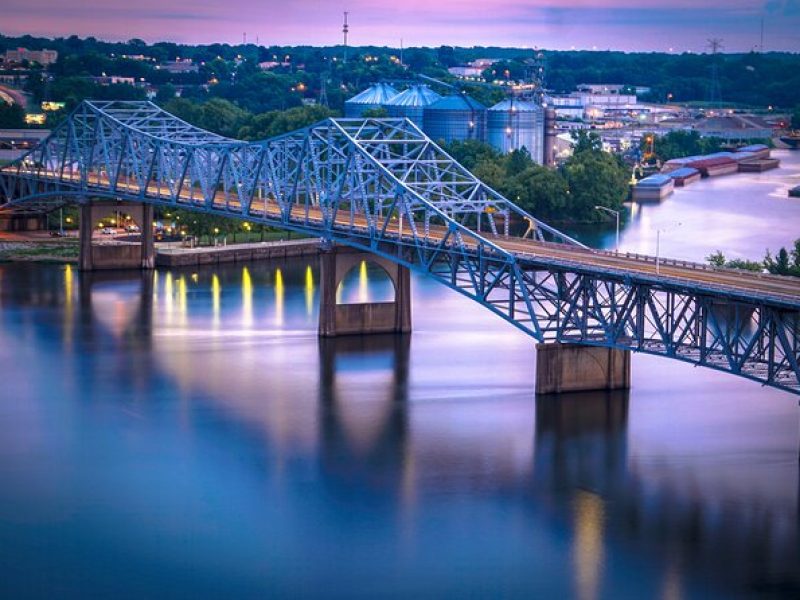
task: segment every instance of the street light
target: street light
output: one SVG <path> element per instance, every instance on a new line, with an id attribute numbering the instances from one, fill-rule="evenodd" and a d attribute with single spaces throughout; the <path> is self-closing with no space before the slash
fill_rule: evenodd
<path id="1" fill-rule="evenodd" d="M 620 212 L 606 207 L 597 205 L 598 206 L 593 207 L 597 210 L 603 211 L 611 214 L 615 216 L 616 224 L 615 249 L 615 253 L 619 253 L 620 231 Z"/>
<path id="2" fill-rule="evenodd" d="M 656 274 L 659 275 L 660 273 L 660 239 L 661 233 L 682 226 L 682 222 L 678 222 L 674 227 L 670 228 L 657 229 L 656 252 Z"/>

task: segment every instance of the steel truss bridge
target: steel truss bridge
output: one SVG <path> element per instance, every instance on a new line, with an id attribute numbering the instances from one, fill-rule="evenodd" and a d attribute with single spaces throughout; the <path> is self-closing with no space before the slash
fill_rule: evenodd
<path id="1" fill-rule="evenodd" d="M 734 374 L 800 395 L 800 281 L 709 267 L 703 265 L 594 251 L 541 222 L 481 182 L 408 121 L 401 119 L 331 119 L 280 137 L 252 143 L 225 138 L 197 128 L 147 102 L 86 102 L 82 103 L 50 136 L 20 159 L 0 169 L 0 210 L 37 214 L 100 197 L 240 219 L 306 234 L 383 256 L 464 294 L 537 340 L 619 348 L 663 356 Z M 511 235 L 530 224 L 532 239 Z"/>

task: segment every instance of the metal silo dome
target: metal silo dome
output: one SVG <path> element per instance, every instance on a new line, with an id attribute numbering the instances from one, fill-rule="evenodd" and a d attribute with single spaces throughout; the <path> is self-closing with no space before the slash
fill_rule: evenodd
<path id="1" fill-rule="evenodd" d="M 386 103 L 398 94 L 397 90 L 389 84 L 383 83 L 377 83 L 356 95 L 345 102 L 345 116 L 349 118 L 360 118 L 366 110 L 384 107 Z"/>
<path id="2" fill-rule="evenodd" d="M 528 150 L 533 160 L 540 164 L 544 163 L 544 109 L 540 106 L 531 102 L 509 99 L 505 99 L 487 110 L 487 142 L 504 153 L 524 147 Z"/>
<path id="3" fill-rule="evenodd" d="M 462 141 L 471 139 L 484 140 L 486 129 L 486 107 L 479 102 L 464 94 L 457 94 L 442 98 L 424 108 L 423 128 L 426 134 L 434 140 L 442 140 L 449 142 L 456 140 Z"/>
<path id="4" fill-rule="evenodd" d="M 390 116 L 395 117 L 406 117 L 412 121 L 422 129 L 423 123 L 424 108 L 429 105 L 439 100 L 442 97 L 425 85 L 421 85 L 412 86 L 397 95 L 385 104 Z"/>

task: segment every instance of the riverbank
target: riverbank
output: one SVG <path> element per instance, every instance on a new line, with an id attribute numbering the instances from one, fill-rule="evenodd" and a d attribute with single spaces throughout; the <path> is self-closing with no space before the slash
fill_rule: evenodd
<path id="1" fill-rule="evenodd" d="M 157 246 L 156 265 L 162 267 L 179 267 L 246 262 L 261 260 L 281 259 L 317 255 L 320 247 L 320 238 L 306 238 L 304 239 L 254 243 L 212 247 L 184 248 L 179 245 Z"/>
<path id="2" fill-rule="evenodd" d="M 79 252 L 79 246 L 77 241 L 48 242 L 44 241 L 0 241 L 0 262 L 32 262 L 55 263 L 77 263 Z"/>
<path id="3" fill-rule="evenodd" d="M 156 265 L 163 267 L 178 267 L 246 262 L 261 260 L 281 259 L 317 255 L 320 241 L 317 237 L 295 240 L 280 240 L 268 242 L 242 243 L 223 246 L 187 248 L 180 243 L 156 243 Z M 0 240 L 0 262 L 78 263 L 79 245 L 77 238 L 55 238 L 45 237 L 44 232 L 32 232 L 27 235 L 16 234 L 10 239 Z"/>

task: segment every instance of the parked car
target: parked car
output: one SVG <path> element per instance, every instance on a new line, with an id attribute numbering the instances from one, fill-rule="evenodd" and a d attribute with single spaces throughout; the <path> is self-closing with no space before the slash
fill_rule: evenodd
<path id="1" fill-rule="evenodd" d="M 125 227 L 126 232 L 133 233 L 137 233 L 141 230 L 140 229 L 137 225 L 133 224 L 130 224 Z"/>
<path id="2" fill-rule="evenodd" d="M 117 233 L 117 232 L 114 228 L 108 227 L 106 227 L 101 230 L 101 234 L 108 235 L 113 235 Z"/>

